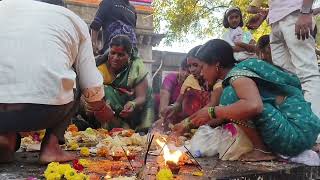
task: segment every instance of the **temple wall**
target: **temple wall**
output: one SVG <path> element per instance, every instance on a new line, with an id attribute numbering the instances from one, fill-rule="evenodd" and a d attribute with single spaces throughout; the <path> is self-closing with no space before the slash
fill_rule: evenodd
<path id="1" fill-rule="evenodd" d="M 154 62 L 152 56 L 152 46 L 158 45 L 164 35 L 155 34 L 154 31 L 152 11 L 152 7 L 142 6 L 138 5 L 138 6 L 134 5 L 137 11 L 137 24 L 136 31 L 138 43 L 138 48 L 140 57 L 144 60 L 149 75 L 148 79 L 150 84 L 152 81 L 152 65 Z M 100 0 L 66 0 L 67 8 L 74 12 L 82 18 L 87 24 L 91 23 L 94 17 L 98 7 Z"/>

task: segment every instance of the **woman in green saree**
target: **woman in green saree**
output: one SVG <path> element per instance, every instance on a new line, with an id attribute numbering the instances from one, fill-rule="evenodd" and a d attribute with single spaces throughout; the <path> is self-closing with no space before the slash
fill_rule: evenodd
<path id="1" fill-rule="evenodd" d="M 108 129 L 117 128 L 131 128 L 140 131 L 144 131 L 152 125 L 154 115 L 153 110 L 152 89 L 149 87 L 147 79 L 147 74 L 142 60 L 134 55 L 134 52 L 129 38 L 123 34 L 113 37 L 110 43 L 108 52 L 107 52 L 97 60 L 97 65 L 104 79 L 106 101 L 114 112 L 114 117 L 112 121 L 106 125 Z"/>
<path id="2" fill-rule="evenodd" d="M 189 125 L 198 126 L 208 124 L 214 127 L 230 122 L 237 124 L 242 128 L 254 145 L 254 150 L 248 154 L 244 154 L 242 159 L 254 161 L 259 160 L 268 160 L 272 157 L 268 151 L 278 154 L 289 156 L 294 156 L 299 154 L 305 150 L 312 148 L 320 131 L 320 120 L 311 110 L 310 103 L 305 101 L 299 79 L 295 75 L 287 73 L 276 67 L 264 61 L 256 59 L 249 59 L 236 65 L 232 52 L 232 47 L 222 40 L 216 39 L 208 41 L 198 52 L 197 56 L 199 60 L 203 62 L 202 74 L 209 83 L 214 83 L 219 79 L 223 79 L 223 92 L 221 97 L 219 106 L 204 108 L 193 115 L 181 125 L 175 127 L 176 130 L 183 129 Z"/>

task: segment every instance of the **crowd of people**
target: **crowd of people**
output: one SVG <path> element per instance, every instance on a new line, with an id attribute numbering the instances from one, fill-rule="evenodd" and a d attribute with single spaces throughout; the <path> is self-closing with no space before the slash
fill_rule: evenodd
<path id="1" fill-rule="evenodd" d="M 30 0 L 1 0 L 0 5 L 0 21 L 7 25 L 0 29 L 0 70 L 2 74 L 0 82 L 0 162 L 8 162 L 13 160 L 15 150 L 19 147 L 19 132 L 47 129 L 41 146 L 40 163 L 69 161 L 75 158 L 72 154 L 65 152 L 60 148 L 59 143 L 63 143 L 63 134 L 69 124 L 73 123 L 82 128 L 90 127 L 97 128 L 129 128 L 141 132 L 147 132 L 150 128 L 171 129 L 171 135 L 178 135 L 207 124 L 213 128 L 230 123 L 235 124 L 243 130 L 254 146 L 253 151 L 243 155 L 242 159 L 251 161 L 275 159 L 275 155 L 295 156 L 314 147 L 320 130 L 320 77 L 315 48 L 315 27 L 312 6 L 313 0 L 270 0 L 268 4 L 261 0 L 252 0 L 247 12 L 255 14 L 248 22 L 244 22 L 241 10 L 237 7 L 231 7 L 224 12 L 223 25 L 227 30 L 221 39 L 213 39 L 190 50 L 182 61 L 178 72 L 167 75 L 162 84 L 159 104 L 154 104 L 152 88 L 148 83 L 147 72 L 138 51 L 135 31 L 137 16 L 134 7 L 126 0 L 103 0 L 90 26 L 91 34 L 85 22 L 67 8 L 61 7 L 63 1 L 41 2 Z M 272 30 L 270 35 L 263 35 L 256 42 L 250 32 L 242 26 L 247 25 L 247 29 L 257 29 L 267 17 Z M 102 27 L 103 41 L 101 48 L 98 43 L 99 32 Z M 155 107 L 159 113 L 155 117 Z"/>

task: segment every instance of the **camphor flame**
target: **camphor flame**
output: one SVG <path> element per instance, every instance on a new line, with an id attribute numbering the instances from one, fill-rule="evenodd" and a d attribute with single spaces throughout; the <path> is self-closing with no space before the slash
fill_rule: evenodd
<path id="1" fill-rule="evenodd" d="M 173 151 L 173 152 L 169 150 L 168 146 L 163 142 L 158 139 L 156 141 L 158 145 L 162 148 L 163 148 L 163 155 L 165 162 L 165 163 L 169 161 L 174 162 L 172 163 L 178 164 L 179 160 L 180 156 L 181 158 L 182 152 L 178 150 L 177 151 Z"/>

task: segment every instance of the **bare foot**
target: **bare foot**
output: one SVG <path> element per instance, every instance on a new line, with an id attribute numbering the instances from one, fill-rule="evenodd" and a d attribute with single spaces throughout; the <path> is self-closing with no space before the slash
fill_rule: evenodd
<path id="1" fill-rule="evenodd" d="M 63 149 L 57 150 L 58 149 L 54 150 L 49 150 L 44 152 L 43 150 L 40 154 L 39 160 L 41 164 L 47 164 L 51 162 L 66 162 L 71 161 L 75 159 L 76 159 L 76 155 L 62 150 Z"/>
<path id="2" fill-rule="evenodd" d="M 16 138 L 15 140 L 16 136 L 15 133 L 7 133 L 5 134 L 0 134 L 0 163 L 8 163 L 13 161 L 14 159 L 14 153 Z"/>
<path id="3" fill-rule="evenodd" d="M 41 146 L 41 150 L 39 160 L 41 164 L 47 164 L 51 162 L 67 162 L 76 159 L 76 155 L 62 150 L 58 143 L 58 139 L 55 135 L 51 134 L 48 138 L 45 139 Z"/>
<path id="4" fill-rule="evenodd" d="M 276 158 L 272 153 L 264 152 L 263 152 L 259 150 L 254 150 L 252 151 L 247 153 L 243 155 L 238 159 L 241 161 L 247 161 L 251 162 L 262 161 L 268 161 L 276 159 Z"/>

